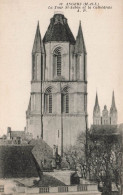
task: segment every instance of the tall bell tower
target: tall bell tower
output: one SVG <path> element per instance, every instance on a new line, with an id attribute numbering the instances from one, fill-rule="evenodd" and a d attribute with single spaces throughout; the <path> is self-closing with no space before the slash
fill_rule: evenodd
<path id="1" fill-rule="evenodd" d="M 55 14 L 51 19 L 47 30 L 42 41 L 39 28 L 39 24 L 38 24 L 33 47 L 32 54 L 32 72 L 31 91 L 29 104 L 26 115 L 27 119 L 27 131 L 33 134 L 33 137 L 41 136 L 52 148 L 54 144 L 58 145 L 59 153 L 62 153 L 64 147 L 72 145 L 75 143 L 77 138 L 82 131 L 86 131 L 87 125 L 87 66 L 86 61 L 87 54 L 84 40 L 82 31 L 81 22 L 80 22 L 76 41 L 69 27 L 67 20 L 63 14 Z"/>

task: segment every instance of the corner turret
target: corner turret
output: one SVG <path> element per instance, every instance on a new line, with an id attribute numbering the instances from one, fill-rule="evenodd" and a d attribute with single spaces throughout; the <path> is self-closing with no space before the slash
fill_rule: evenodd
<path id="1" fill-rule="evenodd" d="M 40 30 L 39 23 L 38 21 L 37 28 L 36 32 L 33 46 L 32 53 L 44 53 L 44 48 L 41 38 Z"/>
<path id="2" fill-rule="evenodd" d="M 80 22 L 78 32 L 76 39 L 75 49 L 74 51 L 75 55 L 75 59 L 76 73 L 76 79 L 79 80 L 86 81 L 87 79 L 87 73 L 86 75 L 87 70 L 85 69 L 87 69 L 86 62 L 86 53 L 87 55 L 84 39 L 82 31 L 81 22 L 80 20 Z"/>
<path id="3" fill-rule="evenodd" d="M 85 53 L 86 55 L 86 49 L 84 39 L 81 25 L 81 20 L 80 22 L 78 32 L 78 34 L 76 38 L 75 51 L 75 53 Z"/>

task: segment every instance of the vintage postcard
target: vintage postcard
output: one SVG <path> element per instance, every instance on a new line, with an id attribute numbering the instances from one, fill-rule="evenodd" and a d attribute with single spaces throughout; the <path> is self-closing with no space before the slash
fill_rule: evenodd
<path id="1" fill-rule="evenodd" d="M 122 0 L 75 0 L 56 0 L 52 1 L 48 0 L 43 1 L 39 0 L 0 0 L 0 89 L 1 93 L 0 100 L 0 195 L 33 194 L 49 194 L 53 195 L 57 194 L 92 195 L 123 195 L 123 142 L 123 79 L 123 26 L 122 22 L 123 14 L 123 4 Z"/>

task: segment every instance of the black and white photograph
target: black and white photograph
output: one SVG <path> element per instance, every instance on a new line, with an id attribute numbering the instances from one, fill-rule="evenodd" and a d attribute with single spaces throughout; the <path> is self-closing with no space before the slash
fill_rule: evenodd
<path id="1" fill-rule="evenodd" d="M 123 16 L 123 4 L 122 0 L 95 0 L 44 0 L 0 0 L 0 110 L 0 195 L 34 195 L 38 194 L 57 195 L 123 195 L 123 24 L 122 20 Z"/>

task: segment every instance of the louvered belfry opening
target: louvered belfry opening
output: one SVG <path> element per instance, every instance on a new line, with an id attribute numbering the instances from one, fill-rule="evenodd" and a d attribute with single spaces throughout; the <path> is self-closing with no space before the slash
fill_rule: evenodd
<path id="1" fill-rule="evenodd" d="M 57 47 L 54 51 L 54 75 L 56 76 L 61 76 L 61 47 Z M 56 69 L 56 70 L 55 71 L 55 69 Z M 56 72 L 56 75 L 55 74 Z"/>
<path id="2" fill-rule="evenodd" d="M 57 76 L 61 76 L 61 52 L 59 52 L 57 56 Z"/>
<path id="3" fill-rule="evenodd" d="M 52 94 L 50 92 L 49 97 L 49 113 L 52 113 Z"/>
<path id="4" fill-rule="evenodd" d="M 62 93 L 62 105 L 61 103 L 62 108 L 62 112 L 65 113 L 69 113 L 69 98 L 68 87 L 65 87 Z"/>

